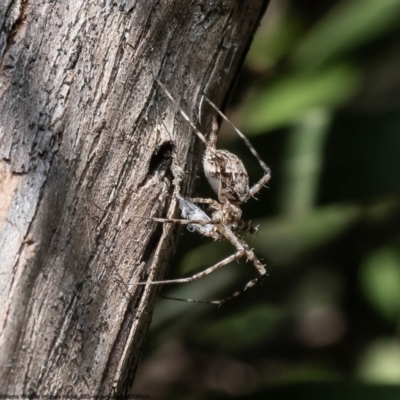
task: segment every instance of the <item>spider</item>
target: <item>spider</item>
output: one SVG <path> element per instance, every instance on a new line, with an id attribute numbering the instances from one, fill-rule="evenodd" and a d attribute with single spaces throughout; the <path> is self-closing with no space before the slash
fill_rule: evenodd
<path id="1" fill-rule="evenodd" d="M 258 283 L 267 273 L 265 267 L 256 256 L 245 241 L 238 234 L 242 232 L 248 232 L 255 235 L 259 229 L 242 220 L 241 204 L 246 202 L 264 187 L 271 178 L 271 170 L 261 159 L 249 141 L 206 96 L 202 96 L 202 102 L 204 98 L 216 112 L 229 123 L 246 144 L 264 171 L 263 177 L 253 186 L 249 188 L 249 180 L 247 172 L 242 162 L 237 156 L 226 150 L 216 149 L 218 126 L 217 118 L 213 116 L 212 127 L 209 140 L 200 132 L 187 115 L 180 107 L 167 89 L 156 77 L 155 79 L 158 84 L 177 108 L 182 116 L 189 124 L 197 136 L 206 146 L 203 158 L 203 166 L 206 177 L 211 187 L 217 195 L 218 201 L 212 199 L 202 198 L 185 199 L 178 194 L 177 197 L 183 219 L 150 218 L 156 222 L 176 223 L 188 225 L 188 229 L 217 240 L 228 240 L 236 249 L 235 253 L 203 271 L 186 278 L 146 282 L 137 282 L 138 285 L 152 285 L 182 283 L 192 282 L 205 276 L 235 260 L 245 257 L 250 260 L 258 272 L 259 276 L 249 281 L 243 289 L 236 291 L 230 296 L 223 299 L 210 301 L 172 298 L 183 301 L 208 303 L 221 305 L 233 299 Z M 210 217 L 194 203 L 207 204 L 211 213 Z"/>

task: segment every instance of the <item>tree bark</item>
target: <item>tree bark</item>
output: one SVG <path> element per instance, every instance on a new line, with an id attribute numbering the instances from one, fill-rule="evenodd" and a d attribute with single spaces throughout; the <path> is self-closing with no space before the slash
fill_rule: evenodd
<path id="1" fill-rule="evenodd" d="M 98 395 L 127 393 L 136 369 L 155 303 L 158 286 L 132 286 L 137 281 L 162 279 L 174 246 L 176 227 L 134 217 L 179 217 L 175 194 L 189 194 L 202 146 L 156 82 L 154 76 L 165 84 L 195 123 L 201 119 L 203 132 L 210 125 L 212 109 L 198 104 L 204 92 L 219 105 L 225 100 L 267 3 L 263 0 L 245 1 L 236 0 L 84 1 L 3 0 L 0 6 L 0 190 L 0 386 L 3 393 L 18 395 Z"/>

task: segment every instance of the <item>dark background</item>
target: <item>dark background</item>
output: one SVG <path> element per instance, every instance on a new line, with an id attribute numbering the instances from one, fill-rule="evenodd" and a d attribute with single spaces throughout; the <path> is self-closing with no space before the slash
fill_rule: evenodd
<path id="1" fill-rule="evenodd" d="M 175 302 L 160 298 L 134 392 L 164 399 L 270 398 L 275 399 L 400 399 L 400 112 L 400 0 L 288 1 L 271 1 L 251 48 L 227 113 L 229 117 L 249 138 L 274 173 L 268 188 L 243 206 L 244 218 L 260 225 L 259 236 L 245 238 L 267 265 L 269 277 L 234 301 L 219 308 L 209 305 Z M 165 295 L 204 299 L 218 299 L 230 294 L 256 275 L 255 268 L 243 261 L 225 268 L 197 282 L 162 289 Z M 188 276 L 213 264 L 235 250 L 227 243 L 217 243 L 183 229 L 169 278 Z M 237 135 L 224 124 L 217 146 L 233 151 L 244 161 L 254 184 L 263 172 Z M 198 182 L 196 196 L 215 197 L 202 175 Z"/>

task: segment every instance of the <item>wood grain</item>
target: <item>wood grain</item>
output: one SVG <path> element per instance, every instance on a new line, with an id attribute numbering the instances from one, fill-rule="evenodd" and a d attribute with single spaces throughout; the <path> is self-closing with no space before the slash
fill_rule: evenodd
<path id="1" fill-rule="evenodd" d="M 203 148 L 154 80 L 156 75 L 196 123 L 201 119 L 203 132 L 210 126 L 212 109 L 198 106 L 203 91 L 219 106 L 226 100 L 267 2 L 262 0 L 247 1 L 223 0 L 98 1 L 48 2 L 33 0 L 4 0 L 0 6 L 0 277 L 0 388 L 7 394 L 98 395 L 127 393 L 136 370 L 159 288 L 134 286 L 135 281 L 163 279 L 175 242 L 176 227 L 135 218 L 134 216 L 179 217 L 175 193 L 190 194 L 198 160 Z"/>

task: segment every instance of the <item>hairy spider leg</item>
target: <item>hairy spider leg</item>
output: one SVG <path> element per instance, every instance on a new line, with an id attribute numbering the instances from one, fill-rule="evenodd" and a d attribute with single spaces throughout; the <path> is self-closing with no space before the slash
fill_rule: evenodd
<path id="1" fill-rule="evenodd" d="M 256 285 L 263 278 L 268 275 L 264 265 L 259 260 L 254 253 L 243 240 L 235 236 L 233 232 L 228 228 L 221 225 L 215 225 L 220 232 L 237 250 L 233 255 L 227 257 L 223 260 L 210 267 L 205 270 L 186 278 L 177 279 L 134 283 L 134 285 L 154 285 L 182 283 L 188 283 L 202 278 L 207 275 L 228 264 L 245 256 L 250 260 L 259 273 L 258 277 L 249 281 L 243 289 L 235 291 L 232 295 L 219 300 L 211 300 L 211 301 L 191 299 L 184 299 L 169 297 L 165 297 L 167 298 L 180 301 L 194 302 L 221 305 L 239 296 L 248 289 Z"/>
<path id="2" fill-rule="evenodd" d="M 155 80 L 175 106 L 177 107 L 179 111 L 182 116 L 188 123 L 194 131 L 200 140 L 207 146 L 209 146 L 209 144 L 206 138 L 205 137 L 193 123 L 189 117 L 181 108 L 177 102 L 173 97 L 164 84 L 155 77 L 154 78 Z"/>

